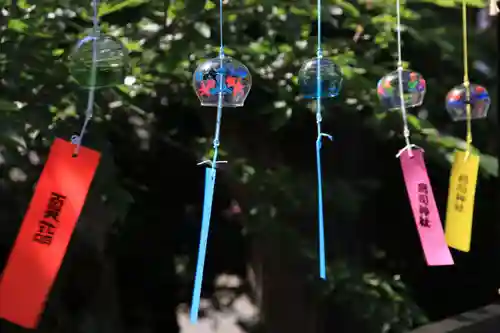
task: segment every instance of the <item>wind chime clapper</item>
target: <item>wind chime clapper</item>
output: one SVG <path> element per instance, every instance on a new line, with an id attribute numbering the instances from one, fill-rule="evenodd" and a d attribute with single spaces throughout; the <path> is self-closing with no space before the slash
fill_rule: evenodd
<path id="1" fill-rule="evenodd" d="M 70 140 L 76 147 L 73 156 L 77 157 L 87 127 L 93 115 L 93 109 L 96 89 L 115 86 L 123 83 L 128 69 L 128 52 L 123 44 L 113 37 L 102 34 L 100 30 L 98 19 L 98 12 L 99 0 L 92 1 L 93 11 L 93 26 L 92 31 L 89 35 L 78 41 L 69 58 L 69 67 L 70 73 L 77 83 L 83 88 L 88 90 L 88 96 L 87 107 L 85 113 L 85 119 L 79 135 L 73 135 Z"/>
<path id="2" fill-rule="evenodd" d="M 316 151 L 317 180 L 318 196 L 318 253 L 320 278 L 326 280 L 326 263 L 324 227 L 323 197 L 321 157 L 320 151 L 322 146 L 322 139 L 325 137 L 333 141 L 332 136 L 322 132 L 321 126 L 322 120 L 322 100 L 328 98 L 333 98 L 338 96 L 341 89 L 343 77 L 342 72 L 340 67 L 332 61 L 323 57 L 321 37 L 321 17 L 322 5 L 321 0 L 317 0 L 317 52 L 316 57 L 308 60 L 304 63 L 299 71 L 299 85 L 301 97 L 309 100 L 316 99 L 316 118 L 317 128 Z"/>
<path id="3" fill-rule="evenodd" d="M 214 151 L 212 160 L 205 160 L 197 165 L 209 164 L 211 168 L 207 168 L 205 172 L 205 179 L 204 200 L 198 254 L 190 314 L 190 322 L 196 323 L 198 318 L 203 280 L 203 275 L 210 224 L 211 213 L 216 177 L 216 168 L 218 163 L 227 163 L 227 161 L 218 161 L 218 150 L 220 143 L 220 131 L 223 107 L 242 107 L 251 89 L 252 83 L 252 77 L 247 67 L 239 61 L 224 54 L 223 31 L 223 1 L 219 1 L 220 48 L 218 57 L 205 61 L 198 66 L 193 74 L 193 86 L 202 106 L 217 107 L 217 112 L 213 147 Z"/>

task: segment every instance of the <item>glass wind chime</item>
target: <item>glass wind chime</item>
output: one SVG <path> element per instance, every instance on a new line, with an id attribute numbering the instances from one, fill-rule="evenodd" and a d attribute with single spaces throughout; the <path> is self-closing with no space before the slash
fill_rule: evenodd
<path id="1" fill-rule="evenodd" d="M 220 48 L 218 57 L 204 62 L 198 66 L 193 75 L 193 86 L 202 106 L 217 107 L 216 123 L 213 144 L 213 158 L 199 163 L 199 165 L 207 164 L 212 167 L 206 169 L 203 211 L 198 254 L 190 314 L 190 319 L 193 323 L 197 322 L 202 288 L 204 267 L 210 223 L 211 213 L 216 177 L 216 170 L 217 164 L 227 162 L 218 160 L 218 149 L 220 142 L 220 130 L 223 107 L 242 107 L 250 91 L 252 83 L 252 77 L 247 67 L 237 60 L 224 55 L 223 30 L 223 1 L 219 0 L 219 9 Z"/>
<path id="2" fill-rule="evenodd" d="M 302 66 L 299 72 L 299 83 L 302 97 L 305 99 L 312 99 L 316 100 L 316 118 L 317 128 L 316 151 L 318 202 L 318 250 L 320 278 L 326 280 L 326 263 L 323 206 L 322 174 L 321 161 L 321 150 L 323 137 L 333 140 L 331 135 L 322 132 L 321 126 L 322 120 L 322 99 L 337 97 L 341 89 L 343 76 L 340 67 L 329 59 L 323 57 L 323 52 L 321 42 L 321 18 L 322 4 L 321 0 L 317 0 L 317 50 L 316 57 L 305 62 Z"/>
<path id="3" fill-rule="evenodd" d="M 37 327 L 66 252 L 71 237 L 86 199 L 87 194 L 99 164 L 101 154 L 97 151 L 81 146 L 82 141 L 86 128 L 92 117 L 95 93 L 96 88 L 115 85 L 123 82 L 128 53 L 121 44 L 109 37 L 100 34 L 98 22 L 98 1 L 93 1 L 93 29 L 92 34 L 79 42 L 70 58 L 70 72 L 78 83 L 89 90 L 85 120 L 79 135 L 72 136 L 71 142 L 58 138 L 54 140 L 42 172 L 36 184 L 34 193 L 0 280 L 0 317 L 25 328 L 33 329 Z"/>
<path id="4" fill-rule="evenodd" d="M 466 253 L 470 250 L 473 216 L 474 201 L 479 164 L 479 156 L 472 151 L 472 120 L 486 118 L 491 101 L 489 94 L 483 86 L 469 82 L 468 63 L 467 18 L 467 10 L 466 1 L 462 0 L 462 35 L 464 78 L 463 83 L 451 89 L 446 97 L 445 106 L 453 121 L 466 121 L 466 151 L 455 151 L 453 167 L 450 176 L 446 220 L 446 239 L 449 246 Z"/>
<path id="5" fill-rule="evenodd" d="M 80 86 L 88 90 L 88 97 L 87 108 L 85 114 L 85 120 L 80 135 L 74 135 L 71 141 L 77 146 L 74 154 L 78 154 L 86 128 L 93 115 L 93 111 L 96 89 L 115 86 L 123 83 L 126 75 L 128 60 L 128 52 L 122 43 L 110 36 L 106 36 L 100 31 L 98 15 L 99 0 L 93 0 L 93 25 L 92 32 L 87 36 L 78 42 L 69 58 L 69 68 L 72 76 Z"/>
<path id="6" fill-rule="evenodd" d="M 422 149 L 411 143 L 406 108 L 419 107 L 423 102 L 426 91 L 426 82 L 421 74 L 415 71 L 403 69 L 401 34 L 401 7 L 400 0 L 396 0 L 397 32 L 397 70 L 386 75 L 380 79 L 377 85 L 377 94 L 383 106 L 390 110 L 400 110 L 402 115 L 405 146 L 397 155 L 400 160 L 408 196 L 426 260 L 429 266 L 450 265 L 454 263 L 447 244 L 427 172 Z"/>

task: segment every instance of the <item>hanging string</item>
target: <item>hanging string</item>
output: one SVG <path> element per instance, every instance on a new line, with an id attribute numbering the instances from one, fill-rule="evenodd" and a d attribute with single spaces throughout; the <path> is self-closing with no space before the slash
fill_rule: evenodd
<path id="1" fill-rule="evenodd" d="M 400 107 L 402 115 L 403 125 L 403 134 L 405 141 L 405 147 L 398 153 L 398 157 L 404 150 L 408 150 L 409 156 L 413 157 L 412 148 L 415 147 L 410 141 L 410 132 L 408 122 L 404 96 L 403 79 L 403 70 L 402 53 L 401 30 L 401 8 L 400 0 L 396 0 L 396 13 L 397 21 L 396 25 L 397 37 L 397 58 L 398 86 L 400 101 Z"/>
<path id="2" fill-rule="evenodd" d="M 227 161 L 218 161 L 218 150 L 220 143 L 220 132 L 223 104 L 223 95 L 226 91 L 223 68 L 224 55 L 223 32 L 223 0 L 220 0 L 219 7 L 220 47 L 218 57 L 220 61 L 220 69 L 217 74 L 219 85 L 218 101 L 216 121 L 213 145 L 214 152 L 212 161 L 209 160 L 198 163 L 198 165 L 207 164 L 211 164 L 211 174 L 209 179 L 206 179 L 205 188 L 205 194 L 202 221 L 195 278 L 191 306 L 190 319 L 193 324 L 197 322 L 200 303 L 203 278 L 204 267 L 210 223 L 211 211 L 216 178 L 216 165 L 219 163 L 227 163 Z"/>
<path id="3" fill-rule="evenodd" d="M 462 0 L 462 27 L 463 49 L 463 57 L 464 75 L 464 79 L 463 84 L 465 88 L 466 98 L 466 127 L 467 125 L 466 140 L 467 145 L 466 148 L 465 159 L 467 159 L 469 155 L 471 150 L 472 140 L 472 122 L 471 115 L 470 86 L 468 70 L 468 61 L 467 20 L 467 8 L 466 1 Z"/>
<path id="4" fill-rule="evenodd" d="M 323 53 L 321 43 L 321 14 L 322 4 L 321 0 L 317 0 L 317 48 L 316 81 L 316 85 L 317 89 L 316 94 L 316 117 L 317 129 L 316 152 L 317 179 L 318 187 L 318 235 L 319 257 L 319 262 L 320 278 L 326 280 L 326 263 L 324 231 L 323 197 L 322 180 L 321 157 L 320 151 L 322 146 L 322 138 L 326 137 L 332 140 L 331 136 L 322 132 L 321 128 L 322 118 L 321 112 L 322 106 L 321 100 L 322 96 L 321 69 L 321 61 L 323 57 Z"/>
<path id="5" fill-rule="evenodd" d="M 90 78 L 90 85 L 88 95 L 87 103 L 87 107 L 85 113 L 85 119 L 83 124 L 79 135 L 73 135 L 71 138 L 71 142 L 76 145 L 73 157 L 77 157 L 85 134 L 86 129 L 93 115 L 93 110 L 95 98 L 95 89 L 97 74 L 97 41 L 100 30 L 99 28 L 98 13 L 99 0 L 93 0 L 92 4 L 93 8 L 93 33 L 90 38 L 92 41 L 92 58 Z M 85 42 L 88 38 L 88 37 L 82 41 Z"/>

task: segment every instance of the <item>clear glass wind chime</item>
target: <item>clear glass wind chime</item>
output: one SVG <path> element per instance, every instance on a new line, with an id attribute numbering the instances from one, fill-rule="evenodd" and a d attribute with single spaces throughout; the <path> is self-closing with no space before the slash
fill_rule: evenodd
<path id="1" fill-rule="evenodd" d="M 72 76 L 80 86 L 89 90 L 88 95 L 87 107 L 85 113 L 85 120 L 79 135 L 73 135 L 71 139 L 76 146 L 75 155 L 77 155 L 82 142 L 85 131 L 93 115 L 93 109 L 96 89 L 115 86 L 123 83 L 127 72 L 128 56 L 127 49 L 119 41 L 112 37 L 102 34 L 100 30 L 98 16 L 99 0 L 92 1 L 93 15 L 93 23 L 92 32 L 87 36 L 78 42 L 69 58 L 69 68 Z"/>
<path id="2" fill-rule="evenodd" d="M 322 120 L 322 99 L 337 97 L 341 89 L 343 77 L 340 67 L 332 61 L 323 57 L 322 43 L 321 38 L 321 18 L 322 4 L 321 0 L 317 0 L 317 52 L 316 57 L 309 60 L 303 64 L 299 72 L 299 82 L 301 94 L 304 99 L 312 99 L 316 100 L 316 118 L 317 128 L 316 151 L 318 202 L 318 251 L 320 278 L 326 279 L 326 263 L 324 227 L 323 199 L 322 180 L 321 155 L 322 139 L 325 137 L 331 140 L 333 139 L 331 135 L 322 132 L 321 126 Z"/>
<path id="3" fill-rule="evenodd" d="M 218 57 L 205 61 L 198 66 L 193 75 L 193 86 L 202 106 L 217 107 L 216 123 L 213 144 L 213 158 L 199 163 L 199 165 L 207 164 L 212 167 L 206 169 L 205 178 L 205 187 L 203 211 L 196 271 L 190 313 L 190 319 L 193 323 L 197 322 L 202 288 L 204 267 L 210 224 L 211 213 L 216 177 L 216 170 L 217 164 L 227 162 L 218 160 L 218 150 L 220 143 L 220 130 L 223 107 L 242 107 L 250 91 L 252 83 L 252 77 L 247 67 L 240 62 L 224 54 L 223 31 L 223 0 L 219 0 L 219 9 L 220 48 Z"/>
<path id="4" fill-rule="evenodd" d="M 52 142 L 48 156 L 37 182 L 28 208 L 24 216 L 23 221 L 0 281 L 0 317 L 27 329 L 37 329 L 43 312 L 68 246 L 99 164 L 101 152 L 81 146 L 86 128 L 92 118 L 95 92 L 95 88 L 122 83 L 124 78 L 124 69 L 127 57 L 125 49 L 120 45 L 100 35 L 98 20 L 98 1 L 92 3 L 93 11 L 93 30 L 91 35 L 78 42 L 71 56 L 69 65 L 71 72 L 78 83 L 89 90 L 85 120 L 79 135 L 72 136 L 71 143 L 58 137 Z M 50 265 L 41 264 L 50 261 Z"/>

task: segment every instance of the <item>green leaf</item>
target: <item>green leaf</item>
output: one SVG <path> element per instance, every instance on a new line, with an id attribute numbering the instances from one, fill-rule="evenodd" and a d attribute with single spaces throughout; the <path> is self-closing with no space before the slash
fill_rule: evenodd
<path id="1" fill-rule="evenodd" d="M 205 4 L 205 5 L 204 9 L 208 11 L 209 10 L 216 8 L 216 4 L 213 1 L 207 0 Z"/>
<path id="2" fill-rule="evenodd" d="M 143 4 L 148 2 L 148 0 L 128 0 L 124 1 L 120 1 L 119 3 L 113 4 L 106 3 L 102 4 L 101 5 L 99 9 L 99 17 L 104 16 L 121 10 L 128 7 L 136 7 Z"/>
<path id="3" fill-rule="evenodd" d="M 341 7 L 352 17 L 358 18 L 360 15 L 360 13 L 357 7 L 349 2 L 342 0 L 340 0 L 337 2 L 340 7 Z"/>
<path id="4" fill-rule="evenodd" d="M 58 57 L 62 55 L 63 53 L 64 55 L 64 49 L 55 49 L 52 51 L 52 55 L 56 57 Z"/>
<path id="5" fill-rule="evenodd" d="M 22 21 L 18 19 L 10 19 L 8 24 L 8 28 L 17 32 L 24 33 L 28 29 L 28 25 Z"/>
<path id="6" fill-rule="evenodd" d="M 499 163 L 498 159 L 495 157 L 490 155 L 482 154 L 480 156 L 480 166 L 481 170 L 494 177 L 498 177 Z"/>
<path id="7" fill-rule="evenodd" d="M 0 111 L 17 111 L 19 110 L 17 106 L 13 103 L 12 102 L 0 99 Z"/>

